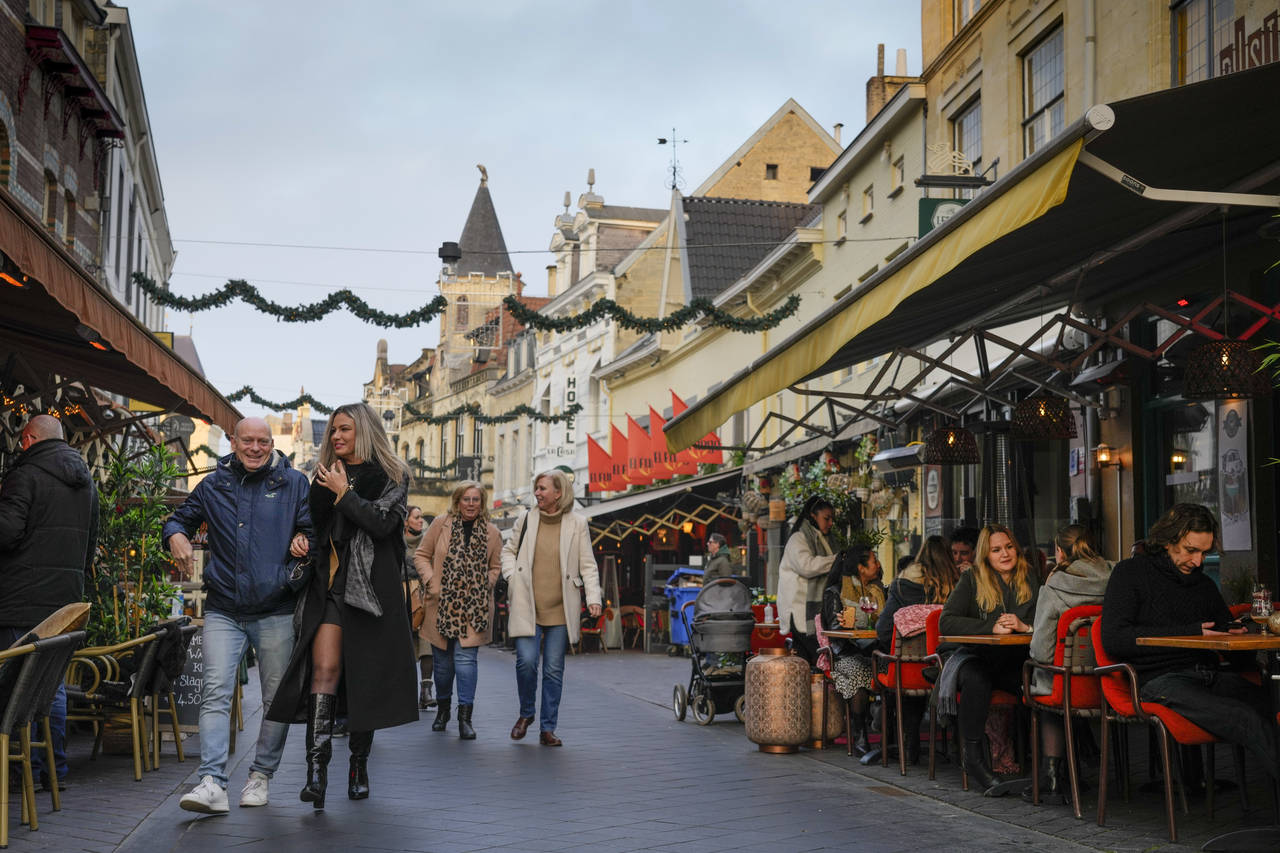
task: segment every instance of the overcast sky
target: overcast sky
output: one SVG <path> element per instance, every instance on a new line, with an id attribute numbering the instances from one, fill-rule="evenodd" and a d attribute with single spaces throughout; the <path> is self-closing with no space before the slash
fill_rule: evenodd
<path id="1" fill-rule="evenodd" d="M 720 0 L 625 2 L 339 2 L 291 0 L 129 3 L 177 263 L 170 285 L 179 295 L 203 294 L 231 278 L 246 278 L 279 304 L 309 303 L 345 286 L 382 311 L 404 312 L 434 297 L 440 243 L 458 238 L 479 181 L 476 163 L 483 163 L 512 261 L 534 294 L 545 293 L 548 247 L 566 189 L 576 202 L 594 166 L 597 192 L 610 204 L 667 207 L 670 149 L 655 142 L 676 128 L 685 191 L 693 189 L 791 96 L 827 128 L 843 121 L 846 144 L 865 123 L 865 82 L 875 71 L 876 43 L 884 43 L 889 74 L 897 47 L 907 49 L 909 74 L 920 73 L 919 4 L 885 0 L 798 0 L 790 3 Z M 438 340 L 435 324 L 410 330 L 382 330 L 341 312 L 318 324 L 284 324 L 240 304 L 194 315 L 169 311 L 168 329 L 193 333 L 209 380 L 226 394 L 248 383 L 271 400 L 291 399 L 302 387 L 330 406 L 357 399 L 372 373 L 377 339 L 388 339 L 391 362 L 407 362 Z M 382 252 L 254 247 L 245 242 L 393 250 Z"/>

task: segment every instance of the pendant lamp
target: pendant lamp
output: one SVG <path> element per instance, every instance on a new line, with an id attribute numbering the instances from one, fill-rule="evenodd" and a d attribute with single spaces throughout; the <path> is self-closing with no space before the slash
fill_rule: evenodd
<path id="1" fill-rule="evenodd" d="M 1271 387 L 1268 375 L 1262 371 L 1261 359 L 1248 343 L 1240 340 L 1222 339 L 1201 344 L 1190 352 L 1185 366 L 1183 396 L 1187 400 L 1241 399 L 1265 396 Z"/>
<path id="2" fill-rule="evenodd" d="M 975 435 L 969 430 L 960 426 L 947 426 L 936 429 L 930 433 L 925 443 L 925 448 L 922 454 L 922 463 L 928 465 L 950 465 L 977 464 L 981 461 Z"/>
<path id="3" fill-rule="evenodd" d="M 1070 439 L 1077 437 L 1075 418 L 1067 399 L 1048 393 L 1043 393 L 1031 396 L 1019 402 L 1015 407 L 1012 418 L 1013 435 L 1014 439 L 1031 440 L 1047 440 Z"/>

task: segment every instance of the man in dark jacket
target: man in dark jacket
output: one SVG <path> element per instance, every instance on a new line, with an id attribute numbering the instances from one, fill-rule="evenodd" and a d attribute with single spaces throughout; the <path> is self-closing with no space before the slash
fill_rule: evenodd
<path id="1" fill-rule="evenodd" d="M 1107 585 L 1103 604 L 1101 633 L 1104 648 L 1111 657 L 1132 664 L 1137 674 L 1141 700 L 1163 704 L 1225 741 L 1243 746 L 1275 780 L 1280 778 L 1276 760 L 1276 725 L 1264 717 L 1265 698 L 1261 690 L 1237 673 L 1221 669 L 1216 652 L 1137 645 L 1139 636 L 1194 636 L 1221 634 L 1232 617 L 1215 582 L 1202 572 L 1203 556 L 1217 545 L 1218 521 L 1207 507 L 1195 504 L 1177 504 L 1153 525 L 1145 542 L 1145 551 L 1117 564 Z M 1242 633 L 1244 628 L 1232 628 L 1230 633 Z"/>
<path id="2" fill-rule="evenodd" d="M 704 570 L 703 579 L 704 585 L 719 578 L 728 578 L 734 575 L 733 565 L 728 552 L 726 539 L 722 534 L 712 533 L 708 538 L 707 547 L 708 561 Z"/>
<path id="3" fill-rule="evenodd" d="M 268 781 L 279 765 L 289 726 L 265 720 L 266 712 L 292 654 L 294 594 L 287 584 L 291 546 L 300 554 L 313 533 L 308 503 L 309 483 L 275 448 L 269 425 L 259 418 L 245 418 L 237 424 L 231 438 L 232 455 L 220 459 L 214 472 L 201 481 L 165 524 L 161 535 L 184 576 L 189 576 L 193 566 L 193 550 L 190 539 L 203 524 L 207 525 L 209 557 L 204 567 L 203 683 L 199 724 L 201 751 L 200 782 L 179 801 L 182 809 L 207 814 L 226 814 L 229 808 L 226 793 L 231 704 L 241 658 L 250 643 L 257 657 L 264 713 L 249 778 L 241 793 L 240 806 L 265 806 L 268 801 Z"/>
<path id="4" fill-rule="evenodd" d="M 20 437 L 21 453 L 0 488 L 0 648 L 8 647 L 60 607 L 83 600 L 84 577 L 92 563 L 96 546 L 98 522 L 98 495 L 85 460 L 65 442 L 62 423 L 50 415 L 36 415 L 25 426 Z M 67 767 L 64 748 L 66 704 L 65 686 L 59 686 L 50 715 L 58 785 L 65 786 Z M 32 755 L 46 788 L 52 781 L 43 765 L 43 750 Z"/>

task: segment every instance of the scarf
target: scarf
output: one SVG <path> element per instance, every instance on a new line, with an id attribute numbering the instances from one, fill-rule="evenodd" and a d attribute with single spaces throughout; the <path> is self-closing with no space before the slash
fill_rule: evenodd
<path id="1" fill-rule="evenodd" d="M 468 629 L 477 634 L 488 632 L 490 593 L 487 576 L 488 564 L 488 542 L 486 522 L 476 518 L 470 539 L 465 536 L 464 525 L 459 515 L 451 518 L 449 545 L 441 572 L 441 593 L 436 627 L 443 638 L 467 637 Z"/>
<path id="2" fill-rule="evenodd" d="M 810 520 L 806 519 L 801 526 L 800 531 L 805 538 L 811 553 L 816 556 L 831 556 L 833 552 L 827 539 Z"/>
<path id="3" fill-rule="evenodd" d="M 372 539 L 364 529 L 353 524 L 348 547 L 348 564 L 344 603 L 378 617 L 383 615 L 382 607 L 373 589 L 371 580 L 375 549 Z M 403 530 L 403 522 L 406 511 L 407 482 L 388 480 L 382 492 L 372 505 L 381 513 L 390 512 L 398 516 L 399 528 Z"/>

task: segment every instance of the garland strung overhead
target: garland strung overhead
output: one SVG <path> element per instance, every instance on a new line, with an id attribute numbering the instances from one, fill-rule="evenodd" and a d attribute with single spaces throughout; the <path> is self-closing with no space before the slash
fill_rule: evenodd
<path id="1" fill-rule="evenodd" d="M 415 458 L 408 461 L 410 467 L 417 475 L 426 474 L 436 474 L 451 473 L 456 471 L 456 463 L 449 463 L 439 466 L 434 466 L 428 465 L 419 459 Z"/>
<path id="2" fill-rule="evenodd" d="M 333 408 L 325 405 L 316 400 L 309 394 L 303 394 L 298 397 L 286 402 L 278 403 L 263 398 L 250 386 L 246 385 L 226 397 L 229 402 L 237 402 L 248 397 L 254 404 L 276 411 L 286 411 L 293 410 L 306 403 L 311 405 L 317 412 L 327 415 L 333 413 Z"/>
<path id="3" fill-rule="evenodd" d="M 541 331 L 565 332 L 587 327 L 608 316 L 622 328 L 649 333 L 672 331 L 704 317 L 709 325 L 721 327 L 737 332 L 761 332 L 774 328 L 797 312 L 800 304 L 800 297 L 792 294 L 777 310 L 755 318 L 738 317 L 725 311 L 706 299 L 695 299 L 688 305 L 662 318 L 639 317 L 609 298 L 600 299 L 584 312 L 566 317 L 550 317 L 526 306 L 513 296 L 504 297 L 503 304 L 516 320 L 525 326 Z"/>
<path id="4" fill-rule="evenodd" d="M 217 459 L 221 456 L 217 452 L 206 444 L 202 444 L 190 449 L 190 453 L 194 455 L 202 452 L 208 456 Z"/>
<path id="5" fill-rule="evenodd" d="M 431 416 L 420 413 L 411 405 L 406 403 L 403 410 L 411 416 L 403 422 L 407 424 L 424 422 L 430 425 L 440 424 L 452 421 L 463 415 L 469 415 L 477 422 L 488 425 L 508 423 L 524 416 L 535 422 L 552 424 L 570 420 L 579 414 L 582 410 L 581 404 L 574 403 L 558 415 L 546 415 L 525 404 L 521 404 L 506 413 L 499 415 L 485 415 L 479 405 L 475 403 L 464 404 L 440 415 Z"/>
<path id="6" fill-rule="evenodd" d="M 404 425 L 421 422 L 434 425 L 450 422 L 464 415 L 472 417 L 475 421 L 486 425 L 508 423 L 523 417 L 542 423 L 558 423 L 572 419 L 582 411 L 582 406 L 575 403 L 558 415 L 545 415 L 524 403 L 505 413 L 497 415 L 486 415 L 478 404 L 472 403 L 461 405 L 441 415 L 425 415 L 406 402 L 403 408 L 408 417 L 403 421 Z M 229 402 L 236 402 L 247 398 L 257 405 L 276 411 L 291 411 L 306 403 L 310 404 L 319 413 L 329 415 L 335 409 L 322 403 L 309 394 L 303 394 L 287 402 L 275 402 L 262 397 L 250 386 L 246 385 L 225 397 Z"/>
<path id="7" fill-rule="evenodd" d="M 344 306 L 353 314 L 364 321 L 385 328 L 410 328 L 429 322 L 444 311 L 448 303 L 443 295 L 437 296 L 424 306 L 404 314 L 390 314 L 373 308 L 348 289 L 338 290 L 319 302 L 295 306 L 284 306 L 265 299 L 257 289 L 243 280 L 230 280 L 220 289 L 199 297 L 186 297 L 178 296 L 161 287 L 153 280 L 140 273 L 134 273 L 133 278 L 136 284 L 158 304 L 164 307 L 191 312 L 196 312 L 224 306 L 237 298 L 264 313 L 274 316 L 277 320 L 294 323 L 315 322 Z"/>

